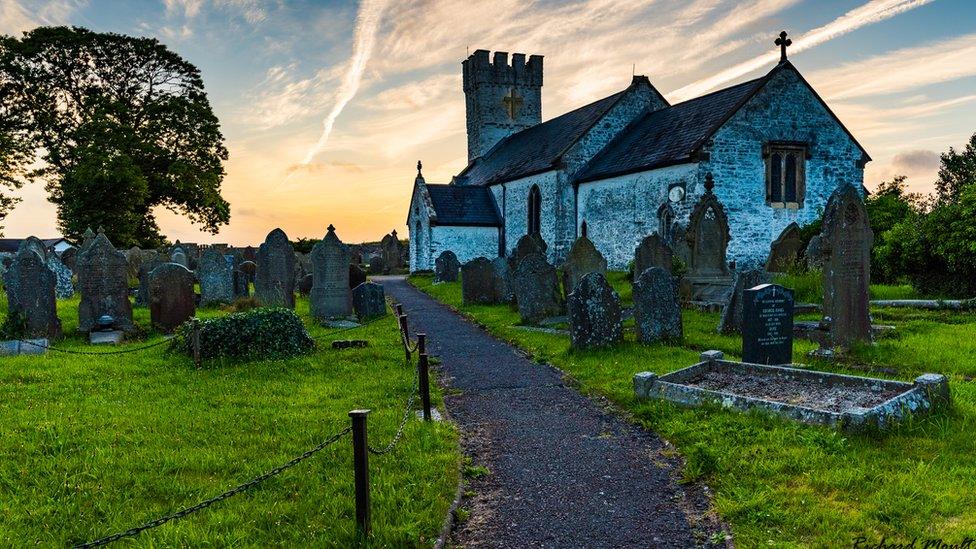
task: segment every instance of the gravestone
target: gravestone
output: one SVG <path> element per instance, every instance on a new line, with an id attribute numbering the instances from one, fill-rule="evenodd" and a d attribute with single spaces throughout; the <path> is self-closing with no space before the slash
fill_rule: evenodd
<path id="1" fill-rule="evenodd" d="M 305 276 L 312 274 L 313 270 L 311 259 L 308 255 L 296 251 L 295 256 L 296 261 L 295 263 L 296 267 L 295 272 L 295 286 L 297 288 Z"/>
<path id="2" fill-rule="evenodd" d="M 349 267 L 351 254 L 348 248 L 336 235 L 334 226 L 329 225 L 326 236 L 313 247 L 311 254 L 313 281 L 310 297 L 311 314 L 317 319 L 324 320 L 347 317 L 352 313 L 352 301 L 349 285 Z"/>
<path id="3" fill-rule="evenodd" d="M 256 279 L 257 265 L 254 261 L 245 260 L 240 263 L 238 270 L 239 269 L 247 278 L 248 283 L 254 283 Z"/>
<path id="4" fill-rule="evenodd" d="M 870 342 L 872 336 L 869 306 L 870 256 L 874 237 L 864 204 L 858 192 L 852 185 L 844 184 L 833 192 L 826 206 L 820 238 L 821 250 L 825 257 L 824 266 L 824 294 L 823 315 L 830 318 L 832 345 L 848 349 L 855 341 Z"/>
<path id="5" fill-rule="evenodd" d="M 685 238 L 689 251 L 688 271 L 684 278 L 690 295 L 685 296 L 690 300 L 710 302 L 723 302 L 731 282 L 726 256 L 728 244 L 731 238 L 725 209 L 713 192 L 714 184 L 711 174 L 707 174 L 705 182 L 705 192 L 698 201 L 691 212 Z"/>
<path id="6" fill-rule="evenodd" d="M 245 261 L 241 252 L 235 252 L 233 256 L 233 295 L 235 299 L 240 298 L 247 298 L 250 294 L 250 284 L 253 279 L 253 275 L 247 273 L 244 268 Z M 256 267 L 255 263 L 250 263 L 251 267 Z"/>
<path id="7" fill-rule="evenodd" d="M 314 277 L 311 273 L 303 277 L 298 283 L 296 287 L 297 292 L 302 296 L 305 297 L 309 296 L 313 287 L 314 281 Z"/>
<path id="8" fill-rule="evenodd" d="M 172 333 L 175 328 L 195 315 L 194 275 L 184 266 L 174 263 L 164 263 L 153 269 L 148 276 L 149 300 L 150 317 L 152 325 L 162 333 Z"/>
<path id="9" fill-rule="evenodd" d="M 495 271 L 496 292 L 500 299 L 500 303 L 514 303 L 515 297 L 513 287 L 513 273 L 510 265 L 506 258 L 501 257 L 497 257 L 491 261 Z"/>
<path id="10" fill-rule="evenodd" d="M 680 341 L 683 336 L 682 318 L 677 289 L 677 282 L 674 276 L 660 267 L 651 267 L 643 272 L 634 283 L 633 292 L 636 340 L 646 344 L 662 340 L 669 341 Z"/>
<path id="11" fill-rule="evenodd" d="M 268 234 L 264 242 L 259 246 L 255 280 L 255 296 L 264 305 L 270 307 L 284 307 L 294 309 L 295 305 L 294 289 L 295 275 L 295 257 L 293 248 L 283 230 L 276 228 Z"/>
<path id="12" fill-rule="evenodd" d="M 136 306 L 145 307 L 149 306 L 149 274 L 157 267 L 163 264 L 162 255 L 158 252 L 154 250 L 148 250 L 144 252 L 138 275 L 139 285 L 136 295 L 135 302 Z"/>
<path id="13" fill-rule="evenodd" d="M 510 270 L 514 273 L 522 259 L 530 254 L 537 253 L 542 254 L 545 258 L 548 246 L 541 236 L 536 234 L 525 234 L 518 241 L 508 260 Z"/>
<path id="14" fill-rule="evenodd" d="M 513 287 L 516 297 L 517 306 L 522 322 L 530 324 L 537 324 L 546 318 L 561 314 L 560 294 L 556 269 L 546 261 L 545 256 L 540 253 L 530 253 L 521 259 L 514 273 L 513 280 Z"/>
<path id="15" fill-rule="evenodd" d="M 77 259 L 78 249 L 74 247 L 70 247 L 63 251 L 60 256 L 61 261 L 74 273 L 76 269 L 76 265 Z"/>
<path id="16" fill-rule="evenodd" d="M 598 273 L 606 276 L 607 268 L 607 262 L 603 255 L 597 250 L 592 242 L 585 236 L 579 238 L 574 242 L 561 266 L 562 272 L 563 291 L 568 296 L 584 276 L 590 273 Z"/>
<path id="17" fill-rule="evenodd" d="M 71 298 L 74 294 L 74 285 L 72 279 L 72 271 L 65 265 L 61 261 L 57 254 L 49 252 L 46 262 L 49 269 L 54 273 L 56 280 L 55 292 L 58 299 L 66 299 Z"/>
<path id="18" fill-rule="evenodd" d="M 99 233 L 91 244 L 79 254 L 78 261 L 79 274 L 78 287 L 82 297 L 79 305 L 79 330 L 84 333 L 90 332 L 96 325 L 98 319 L 106 315 L 112 318 L 114 329 L 130 333 L 136 331 L 132 316 L 132 307 L 129 297 L 127 270 L 128 264 L 124 254 L 116 250 L 104 233 Z"/>
<path id="19" fill-rule="evenodd" d="M 17 252 L 3 276 L 4 286 L 7 296 L 7 314 L 18 314 L 26 323 L 26 337 L 57 339 L 61 337 L 61 324 L 57 314 L 55 291 L 57 282 L 55 273 L 49 268 L 44 257 L 25 241 L 21 243 Z"/>
<path id="20" fill-rule="evenodd" d="M 587 349 L 609 346 L 622 341 L 622 327 L 620 301 L 618 294 L 614 291 L 602 273 L 592 272 L 583 276 L 567 299 L 567 309 L 572 347 L 576 349 Z"/>
<path id="21" fill-rule="evenodd" d="M 380 317 L 386 314 L 386 305 L 384 289 L 382 285 L 371 282 L 365 282 L 355 287 L 352 291 L 352 302 L 355 313 L 360 322 L 363 322 L 370 319 Z"/>
<path id="22" fill-rule="evenodd" d="M 356 245 L 354 246 L 350 246 L 351 256 L 351 263 L 357 265 L 357 266 L 363 263 L 362 246 L 360 245 Z"/>
<path id="23" fill-rule="evenodd" d="M 137 247 L 133 247 L 124 252 L 128 263 L 128 267 L 127 276 L 131 279 L 137 279 L 143 255 L 141 249 Z"/>
<path id="24" fill-rule="evenodd" d="M 723 334 L 738 333 L 742 331 L 743 321 L 743 303 L 742 298 L 744 290 L 750 288 L 769 283 L 771 279 L 768 273 L 761 269 L 753 269 L 755 270 L 740 271 L 736 273 L 728 299 L 723 307 L 717 331 Z"/>
<path id="25" fill-rule="evenodd" d="M 382 275 L 386 271 L 386 267 L 383 258 L 379 256 L 375 256 L 370 259 L 368 267 L 368 273 L 371 275 Z"/>
<path id="26" fill-rule="evenodd" d="M 663 241 L 659 235 L 655 233 L 644 238 L 640 243 L 635 250 L 634 259 L 633 280 L 636 280 L 644 270 L 653 267 L 660 267 L 669 273 L 673 273 L 673 258 L 674 254 L 671 248 L 667 243 Z"/>
<path id="27" fill-rule="evenodd" d="M 367 281 L 367 274 L 358 264 L 352 263 L 349 266 L 349 287 L 352 289 Z"/>
<path id="28" fill-rule="evenodd" d="M 20 243 L 21 247 L 25 246 L 33 250 L 46 261 L 49 254 L 46 247 L 41 240 L 34 236 L 30 236 Z"/>
<path id="29" fill-rule="evenodd" d="M 794 222 L 788 225 L 771 245 L 770 252 L 766 265 L 766 270 L 770 272 L 787 272 L 792 266 L 796 264 L 802 249 L 802 240 L 799 226 Z"/>
<path id="30" fill-rule="evenodd" d="M 383 238 L 381 242 L 381 250 L 384 268 L 384 273 L 394 272 L 404 267 L 402 249 L 397 234 L 396 229 Z"/>
<path id="31" fill-rule="evenodd" d="M 742 330 L 743 352 L 743 362 L 761 364 L 779 365 L 792 363 L 793 326 L 793 312 L 794 304 L 793 291 L 775 284 L 762 284 L 743 291 L 743 321 Z"/>
<path id="32" fill-rule="evenodd" d="M 178 264 L 183 266 L 189 269 L 189 260 L 187 255 L 185 251 L 181 248 L 176 248 L 171 252 L 170 257 L 170 262 Z"/>
<path id="33" fill-rule="evenodd" d="M 82 239 L 82 243 L 80 249 L 78 250 L 79 254 L 90 246 L 96 237 L 96 233 L 89 226 L 83 234 Z"/>
<path id="34" fill-rule="evenodd" d="M 195 273 L 200 285 L 201 306 L 223 303 L 231 303 L 234 299 L 234 279 L 233 258 L 225 256 L 214 248 L 208 248 L 203 254 L 199 261 L 198 268 Z"/>
<path id="35" fill-rule="evenodd" d="M 453 251 L 448 250 L 441 253 L 435 260 L 435 282 L 456 282 L 458 277 L 461 265 L 456 255 Z"/>
<path id="36" fill-rule="evenodd" d="M 504 286 L 497 279 L 496 269 L 492 262 L 484 257 L 478 257 L 464 264 L 461 268 L 462 300 L 464 304 L 497 304 L 506 302 L 499 290 Z"/>

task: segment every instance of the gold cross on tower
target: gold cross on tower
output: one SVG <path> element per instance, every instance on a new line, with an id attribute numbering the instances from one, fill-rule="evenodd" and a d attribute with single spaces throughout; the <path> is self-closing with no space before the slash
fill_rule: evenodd
<path id="1" fill-rule="evenodd" d="M 510 119 L 515 120 L 517 114 L 523 102 L 522 97 L 518 96 L 514 88 L 511 88 L 509 94 L 504 97 L 503 101 L 508 115 Z"/>
<path id="2" fill-rule="evenodd" d="M 775 40 L 774 44 L 780 46 L 781 50 L 781 56 L 780 63 L 787 61 L 787 48 L 792 44 L 792 40 L 787 37 L 787 31 L 782 31 L 779 36 L 779 38 Z"/>

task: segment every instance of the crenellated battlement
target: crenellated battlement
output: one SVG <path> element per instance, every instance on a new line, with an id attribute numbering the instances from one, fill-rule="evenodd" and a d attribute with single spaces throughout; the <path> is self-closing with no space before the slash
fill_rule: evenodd
<path id="1" fill-rule="evenodd" d="M 507 52 L 496 52 L 492 55 L 488 50 L 478 49 L 462 62 L 464 90 L 468 91 L 476 86 L 484 84 L 514 86 L 541 87 L 543 83 L 543 55 L 532 55 L 527 58 L 525 53 L 515 53 L 511 55 L 511 63 Z"/>

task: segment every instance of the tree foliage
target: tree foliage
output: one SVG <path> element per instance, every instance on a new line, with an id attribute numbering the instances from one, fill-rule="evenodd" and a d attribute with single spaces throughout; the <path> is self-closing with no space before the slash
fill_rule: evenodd
<path id="1" fill-rule="evenodd" d="M 877 191 L 866 198 L 865 205 L 875 237 L 872 252 L 872 280 L 891 283 L 905 276 L 905 266 L 901 260 L 900 247 L 902 234 L 890 232 L 900 223 L 907 220 L 916 220 L 925 208 L 925 201 L 920 194 L 907 192 L 906 183 L 908 177 L 901 175 L 881 183 Z"/>
<path id="2" fill-rule="evenodd" d="M 938 201 L 943 204 L 953 202 L 957 200 L 963 188 L 976 183 L 976 134 L 974 134 L 966 145 L 962 152 L 958 152 L 952 147 L 945 153 L 941 154 L 941 164 L 937 181 L 935 185 Z"/>
<path id="3" fill-rule="evenodd" d="M 101 225 L 116 245 L 156 246 L 163 242 L 152 209 L 161 206 L 183 215 L 213 233 L 229 221 L 229 204 L 219 195 L 227 153 L 217 119 L 210 106 L 199 70 L 155 39 L 94 32 L 78 27 L 41 27 L 24 34 L 23 38 L 0 37 L 0 118 L 0 144 L 9 144 L 9 152 L 0 153 L 0 182 L 10 186 L 12 181 L 45 180 L 51 201 L 58 205 L 59 224 L 66 237 L 78 238 L 93 219 L 110 219 Z M 29 167 L 35 156 L 44 161 L 38 169 Z"/>

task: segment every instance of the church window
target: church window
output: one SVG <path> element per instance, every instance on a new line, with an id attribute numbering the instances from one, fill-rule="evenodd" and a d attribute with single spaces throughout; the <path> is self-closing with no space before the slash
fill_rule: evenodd
<path id="1" fill-rule="evenodd" d="M 542 197 L 538 186 L 534 185 L 529 192 L 528 203 L 528 214 L 527 233 L 533 235 L 539 235 L 541 232 L 541 205 Z"/>
<path id="2" fill-rule="evenodd" d="M 788 143 L 772 143 L 766 146 L 766 200 L 771 207 L 796 209 L 802 207 L 804 201 L 805 179 L 805 161 L 807 157 L 807 148 L 804 144 Z"/>

